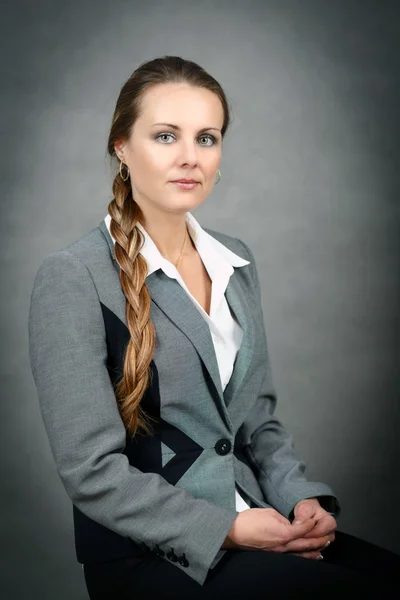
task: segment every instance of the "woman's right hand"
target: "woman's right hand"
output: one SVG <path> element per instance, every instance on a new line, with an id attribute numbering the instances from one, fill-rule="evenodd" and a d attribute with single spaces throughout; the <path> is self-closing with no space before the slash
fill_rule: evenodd
<path id="1" fill-rule="evenodd" d="M 222 547 L 226 549 L 237 549 L 255 551 L 269 551 L 281 553 L 289 552 L 295 554 L 299 553 L 306 558 L 317 558 L 320 554 L 320 548 L 326 545 L 327 540 L 332 541 L 333 535 L 327 535 L 323 537 L 311 538 L 303 538 L 315 527 L 315 521 L 312 517 L 300 523 L 291 522 L 273 508 L 252 508 L 240 512 L 234 522 Z"/>

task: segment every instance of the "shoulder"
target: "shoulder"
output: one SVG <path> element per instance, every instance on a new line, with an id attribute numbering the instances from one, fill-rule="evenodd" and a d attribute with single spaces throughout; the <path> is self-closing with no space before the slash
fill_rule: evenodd
<path id="1" fill-rule="evenodd" d="M 35 285 L 41 280 L 46 277 L 50 277 L 54 279 L 64 278 L 69 272 L 74 272 L 75 276 L 79 274 L 85 277 L 93 273 L 103 269 L 107 266 L 112 266 L 112 257 L 106 240 L 99 226 L 97 226 L 82 235 L 78 238 L 66 245 L 45 256 L 39 266 L 35 276 Z"/>
<path id="2" fill-rule="evenodd" d="M 246 260 L 250 261 L 250 263 L 254 263 L 254 257 L 252 252 L 247 244 L 241 239 L 228 235 L 224 233 L 207 228 L 203 228 L 208 234 L 224 245 L 230 250 Z"/>

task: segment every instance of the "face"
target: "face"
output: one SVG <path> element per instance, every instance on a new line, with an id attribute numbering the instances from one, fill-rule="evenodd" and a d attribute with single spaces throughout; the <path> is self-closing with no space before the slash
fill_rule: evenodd
<path id="1" fill-rule="evenodd" d="M 151 215 L 154 211 L 178 214 L 183 214 L 199 206 L 210 193 L 214 185 L 221 157 L 222 143 L 221 131 L 224 116 L 222 105 L 217 95 L 205 89 L 174 83 L 176 84 L 159 84 L 148 90 L 142 99 L 142 112 L 133 127 L 129 139 L 115 144 L 116 155 L 129 167 L 133 197 L 140 207 L 144 215 Z M 184 189 L 171 182 L 180 179 L 192 179 L 199 182 L 193 189 Z"/>

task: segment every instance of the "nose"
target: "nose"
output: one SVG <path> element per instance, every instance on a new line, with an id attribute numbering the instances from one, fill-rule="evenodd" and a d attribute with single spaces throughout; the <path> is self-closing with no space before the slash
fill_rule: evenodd
<path id="1" fill-rule="evenodd" d="M 196 142 L 192 140 L 184 141 L 186 140 L 181 140 L 179 147 L 178 157 L 181 163 L 188 164 L 192 166 L 197 164 L 198 160 L 197 150 L 196 146 Z"/>

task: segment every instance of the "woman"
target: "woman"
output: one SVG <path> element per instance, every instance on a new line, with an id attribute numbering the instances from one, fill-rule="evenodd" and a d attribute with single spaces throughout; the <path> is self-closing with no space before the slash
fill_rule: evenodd
<path id="1" fill-rule="evenodd" d="M 124 84 L 117 101 L 108 142 L 108 153 L 119 165 L 113 184 L 113 198 L 104 221 L 75 242 L 45 258 L 36 275 L 31 299 L 29 333 L 31 363 L 43 418 L 59 475 L 72 502 L 77 559 L 82 564 L 90 599 L 151 597 L 158 592 L 169 598 L 230 598 L 257 591 L 263 585 L 272 598 L 307 597 L 318 591 L 325 594 L 387 584 L 398 563 L 395 555 L 335 531 L 340 508 L 332 489 L 322 483 L 308 481 L 304 474 L 305 464 L 294 455 L 292 439 L 274 415 L 276 402 L 263 322 L 259 281 L 253 255 L 244 241 L 202 227 L 190 212 L 204 202 L 219 178 L 222 143 L 230 122 L 228 102 L 219 84 L 197 64 L 170 55 L 141 65 Z M 386 570 L 382 579 L 368 578 L 365 571 L 382 559 Z"/>

